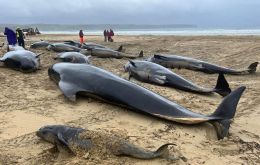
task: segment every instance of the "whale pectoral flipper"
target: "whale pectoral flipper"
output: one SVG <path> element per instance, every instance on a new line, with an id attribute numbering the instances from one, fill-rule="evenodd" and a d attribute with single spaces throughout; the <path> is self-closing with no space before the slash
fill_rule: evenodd
<path id="1" fill-rule="evenodd" d="M 58 133 L 57 136 L 58 139 L 55 140 L 55 144 L 59 152 L 64 153 L 70 154 L 74 154 L 72 150 L 69 148 L 69 144 L 68 143 L 63 137 L 61 133 Z"/>
<path id="2" fill-rule="evenodd" d="M 162 85 L 166 83 L 166 76 L 154 75 L 150 77 L 151 80 L 156 83 Z"/>
<path id="3" fill-rule="evenodd" d="M 78 92 L 77 88 L 74 87 L 74 86 L 67 82 L 60 81 L 59 84 L 59 86 L 64 95 L 70 100 L 72 101 L 76 101 L 76 93 Z"/>
<path id="4" fill-rule="evenodd" d="M 69 145 L 67 141 L 64 139 L 62 134 L 60 133 L 56 134 L 58 135 L 58 139 L 61 143 L 62 144 L 66 146 L 68 146 Z"/>
<path id="5" fill-rule="evenodd" d="M 134 61 L 130 60 L 129 59 L 130 64 L 134 67 L 136 67 L 136 65 L 135 65 Z"/>

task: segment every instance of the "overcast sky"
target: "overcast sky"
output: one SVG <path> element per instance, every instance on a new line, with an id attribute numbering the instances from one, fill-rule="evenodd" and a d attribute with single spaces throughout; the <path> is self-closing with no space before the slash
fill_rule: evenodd
<path id="1" fill-rule="evenodd" d="M 200 26 L 260 26 L 260 0 L 4 0 L 0 0 L 0 23 L 3 24 L 11 23 L 16 24 L 40 23 L 63 24 L 192 24 Z"/>

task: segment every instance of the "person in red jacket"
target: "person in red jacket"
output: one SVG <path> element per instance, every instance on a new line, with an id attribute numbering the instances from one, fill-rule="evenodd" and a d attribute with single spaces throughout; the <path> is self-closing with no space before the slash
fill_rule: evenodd
<path id="1" fill-rule="evenodd" d="M 114 36 L 114 33 L 112 29 L 110 29 L 109 33 L 108 31 L 109 35 L 109 39 L 107 39 L 111 42 L 113 42 L 114 41 L 112 37 Z"/>
<path id="2" fill-rule="evenodd" d="M 83 30 L 80 30 L 79 32 L 80 42 L 82 45 L 84 41 L 84 37 Z"/>

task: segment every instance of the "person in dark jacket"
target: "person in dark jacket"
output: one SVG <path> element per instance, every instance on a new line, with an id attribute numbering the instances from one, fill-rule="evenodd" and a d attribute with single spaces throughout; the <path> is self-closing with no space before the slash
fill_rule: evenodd
<path id="1" fill-rule="evenodd" d="M 4 35 L 8 36 L 7 37 L 7 43 L 8 41 L 7 47 L 7 51 L 9 51 L 9 45 L 13 45 L 13 46 L 17 44 L 17 42 L 16 33 L 11 29 L 7 27 L 5 27 Z"/>
<path id="2" fill-rule="evenodd" d="M 83 30 L 80 30 L 79 32 L 80 42 L 82 45 L 84 41 L 84 37 Z"/>
<path id="3" fill-rule="evenodd" d="M 24 37 L 25 38 L 23 31 L 18 27 L 16 30 L 16 34 L 18 42 L 18 45 L 23 47 L 24 49 L 25 47 Z"/>
<path id="4" fill-rule="evenodd" d="M 105 28 L 104 33 L 104 42 L 107 42 L 108 40 L 108 32 Z"/>

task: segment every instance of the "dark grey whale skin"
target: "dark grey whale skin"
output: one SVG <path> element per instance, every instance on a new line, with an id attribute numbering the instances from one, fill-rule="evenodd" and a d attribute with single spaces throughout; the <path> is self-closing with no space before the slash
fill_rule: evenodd
<path id="1" fill-rule="evenodd" d="M 49 125 L 41 128 L 36 132 L 36 135 L 46 141 L 58 146 L 58 149 L 62 149 L 68 151 L 72 153 L 71 147 L 72 145 L 82 149 L 82 150 L 87 152 L 92 148 L 96 146 L 95 142 L 92 141 L 91 137 L 85 138 L 80 137 L 80 134 L 89 131 L 81 128 L 76 127 L 72 127 L 64 125 Z M 171 158 L 169 156 L 164 153 L 168 153 L 168 151 L 167 147 L 170 145 L 176 145 L 172 143 L 167 143 L 158 148 L 156 151 L 148 151 L 141 148 L 133 144 L 122 138 L 114 136 L 112 137 L 108 136 L 110 137 L 102 137 L 100 138 L 105 138 L 104 140 L 108 144 L 105 144 L 104 148 L 110 149 L 113 154 L 117 156 L 122 156 L 120 155 L 128 156 L 141 159 L 150 159 L 167 156 L 167 158 Z M 115 146 L 110 146 L 114 144 L 113 143 L 112 141 L 116 141 L 117 145 Z M 178 158 L 173 158 L 176 159 Z"/>
<path id="2" fill-rule="evenodd" d="M 89 64 L 90 62 L 89 58 L 92 56 L 86 56 L 78 52 L 64 52 L 62 53 L 56 54 L 58 55 L 54 57 L 54 60 L 57 60 L 63 62 L 78 63 L 82 63 Z"/>
<path id="3" fill-rule="evenodd" d="M 145 88 L 123 79 L 107 71 L 94 66 L 81 64 L 58 63 L 50 67 L 48 71 L 50 78 L 56 82 L 63 93 L 68 99 L 75 101 L 77 93 L 100 99 L 116 105 L 120 105 L 132 110 L 164 119 L 186 124 L 195 124 L 210 121 L 217 128 L 217 132 L 219 139 L 227 136 L 228 131 L 231 121 L 235 114 L 237 105 L 242 94 L 245 89 L 244 86 L 238 88 L 225 97 L 222 102 L 214 113 L 210 115 L 204 115 L 197 113 L 191 111 L 174 102 L 167 99 Z"/>
<path id="4" fill-rule="evenodd" d="M 236 70 L 220 66 L 210 63 L 196 59 L 188 57 L 175 55 L 161 54 L 155 54 L 154 56 L 146 60 L 148 61 L 156 63 L 168 68 L 183 68 L 192 70 L 199 71 L 210 74 L 214 74 L 218 73 L 236 75 L 246 74 L 250 74 L 256 72 L 256 67 L 257 69 L 258 62 L 255 62 L 249 65 L 250 66 L 246 69 L 240 70 Z"/>
<path id="5" fill-rule="evenodd" d="M 65 44 L 71 45 L 82 49 L 88 49 L 88 50 L 96 48 L 106 48 L 110 49 L 107 47 L 99 44 L 88 42 L 82 44 L 79 42 L 74 41 L 70 40 L 67 40 L 67 41 L 62 42 Z"/>
<path id="6" fill-rule="evenodd" d="M 219 75 L 216 87 L 211 89 L 202 87 L 197 85 L 166 68 L 158 64 L 146 61 L 134 60 L 132 60 L 126 63 L 124 67 L 125 71 L 129 72 L 129 78 L 133 77 L 141 81 L 159 85 L 172 87 L 175 88 L 186 91 L 203 94 L 212 94 L 214 91 L 222 96 L 227 96 L 231 91 L 231 90 L 228 83 L 225 78 L 223 74 L 219 74 Z"/>
<path id="7" fill-rule="evenodd" d="M 47 46 L 47 50 L 52 50 L 56 52 L 80 52 L 81 50 L 81 49 L 75 46 L 70 45 L 62 43 L 52 43 L 54 44 L 50 44 Z"/>
<path id="8" fill-rule="evenodd" d="M 6 67 L 16 70 L 26 73 L 34 72 L 38 70 L 40 66 L 40 60 L 39 55 L 37 55 L 34 53 L 30 51 L 24 50 L 18 50 L 16 51 L 12 51 L 8 52 L 1 58 L 0 59 L 1 63 L 2 61 Z"/>
<path id="9" fill-rule="evenodd" d="M 30 48 L 36 49 L 39 48 L 46 48 L 50 43 L 47 41 L 37 41 L 39 42 L 32 43 L 30 46 Z"/>
<path id="10" fill-rule="evenodd" d="M 100 58 L 115 58 L 119 59 L 124 58 L 134 59 L 139 57 L 143 57 L 143 51 L 140 51 L 139 55 L 138 56 L 134 56 L 121 52 L 119 52 L 119 51 L 106 48 L 100 48 L 96 47 L 98 48 L 89 49 L 91 50 L 83 49 L 79 52 L 85 55 L 89 55 L 94 56 Z"/>

